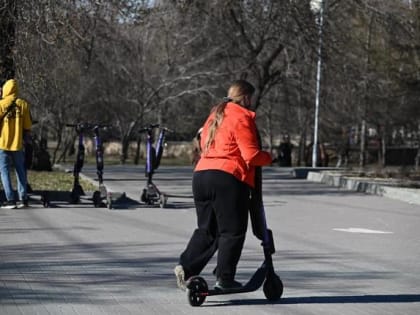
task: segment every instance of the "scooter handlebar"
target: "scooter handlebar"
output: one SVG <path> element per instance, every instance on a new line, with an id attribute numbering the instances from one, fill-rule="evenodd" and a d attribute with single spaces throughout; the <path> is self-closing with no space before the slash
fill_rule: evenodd
<path id="1" fill-rule="evenodd" d="M 92 126 L 92 129 L 97 128 L 108 128 L 112 126 L 113 125 L 107 124 L 92 124 L 93 128 Z"/>
<path id="2" fill-rule="evenodd" d="M 139 133 L 144 133 L 142 132 L 150 131 L 157 128 L 161 128 L 160 129 L 165 131 L 166 132 L 173 133 L 174 131 L 166 127 L 160 127 L 160 124 L 152 124 L 146 127 L 141 128 L 139 131 Z"/>
<path id="3" fill-rule="evenodd" d="M 164 127 L 160 128 L 166 132 L 171 133 L 175 132 L 174 131 L 168 128 Z"/>
<path id="4" fill-rule="evenodd" d="M 76 124 L 66 124 L 66 127 L 73 127 L 80 130 L 92 130 L 96 128 L 106 128 L 112 126 L 108 124 L 102 124 L 84 123 L 78 123 Z"/>
<path id="5" fill-rule="evenodd" d="M 158 124 L 151 124 L 148 126 L 144 127 L 139 130 L 139 133 L 144 133 L 142 132 L 150 131 L 156 128 L 158 128 L 161 126 Z"/>

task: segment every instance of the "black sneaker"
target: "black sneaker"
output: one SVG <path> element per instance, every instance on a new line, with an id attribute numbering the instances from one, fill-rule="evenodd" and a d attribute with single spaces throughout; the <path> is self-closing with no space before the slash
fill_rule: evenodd
<path id="1" fill-rule="evenodd" d="M 19 209 L 26 208 L 30 207 L 29 206 L 27 198 L 26 200 L 20 201 L 17 203 L 17 208 Z"/>
<path id="2" fill-rule="evenodd" d="M 16 207 L 16 202 L 14 201 L 6 201 L 1 207 L 1 208 L 6 209 L 16 209 L 17 205 Z"/>
<path id="3" fill-rule="evenodd" d="M 215 289 L 224 290 L 230 290 L 242 288 L 242 284 L 241 283 L 234 280 L 224 280 L 220 279 L 218 280 L 217 280 L 215 285 Z"/>

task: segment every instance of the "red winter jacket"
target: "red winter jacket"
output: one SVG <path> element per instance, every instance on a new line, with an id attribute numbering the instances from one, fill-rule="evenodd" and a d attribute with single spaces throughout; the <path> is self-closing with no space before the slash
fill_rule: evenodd
<path id="1" fill-rule="evenodd" d="M 224 117 L 216 132 L 214 140 L 207 151 L 205 149 L 205 143 L 207 138 L 209 125 L 210 121 L 214 119 L 214 112 L 210 114 L 204 125 L 201 135 L 201 147 L 203 150 L 201 157 L 196 166 L 194 171 L 211 170 L 220 170 L 231 174 L 241 181 L 246 183 L 250 186 L 254 188 L 255 166 L 262 166 L 271 164 L 272 158 L 270 153 L 259 149 L 259 146 L 255 121 L 255 113 L 233 102 L 228 102 L 224 111 Z"/>

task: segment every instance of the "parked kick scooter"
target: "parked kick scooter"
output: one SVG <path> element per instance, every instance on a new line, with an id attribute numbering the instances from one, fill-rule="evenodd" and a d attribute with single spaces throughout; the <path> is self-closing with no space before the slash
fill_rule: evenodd
<path id="1" fill-rule="evenodd" d="M 80 202 L 80 197 L 86 195 L 80 183 L 80 174 L 84 164 L 85 154 L 84 137 L 86 132 L 93 131 L 94 135 L 96 154 L 96 162 L 99 185 L 99 191 L 95 191 L 92 197 L 95 207 L 104 206 L 102 202 L 102 195 L 106 196 L 106 192 L 103 194 L 105 188 L 103 184 L 103 151 L 102 142 L 99 136 L 99 129 L 107 126 L 105 125 L 94 124 L 86 123 L 80 123 L 76 124 L 66 124 L 66 126 L 75 128 L 78 135 L 78 145 L 75 164 L 73 170 L 73 178 L 74 176 L 73 187 L 70 196 L 70 203 L 76 204 Z"/>
<path id="2" fill-rule="evenodd" d="M 93 126 L 94 139 L 95 147 L 95 152 L 96 164 L 98 179 L 99 186 L 97 191 L 94 191 L 93 196 L 93 202 L 96 207 L 101 207 L 105 206 L 103 200 L 107 199 L 107 205 L 110 210 L 112 207 L 112 200 L 111 195 L 108 195 L 105 185 L 103 183 L 103 170 L 104 166 L 103 153 L 103 145 L 102 140 L 100 136 L 99 129 L 109 127 L 108 125 L 100 125 L 98 124 Z"/>
<path id="3" fill-rule="evenodd" d="M 149 205 L 153 205 L 154 203 L 159 202 L 161 208 L 165 208 L 168 196 L 168 195 L 161 193 L 152 180 L 153 175 L 155 170 L 159 167 L 163 151 L 165 137 L 167 132 L 173 132 L 169 128 L 162 127 L 158 124 L 152 124 L 139 130 L 140 133 L 146 132 L 146 158 L 145 175 L 147 178 L 147 185 L 143 190 L 140 199 L 143 202 Z M 156 143 L 156 150 L 153 146 L 153 132 L 156 128 L 160 130 L 157 142 Z"/>
<path id="4" fill-rule="evenodd" d="M 188 300 L 191 306 L 200 306 L 205 300 L 207 296 L 243 293 L 255 291 L 263 285 L 263 291 L 266 298 L 271 301 L 279 300 L 283 292 L 283 283 L 276 274 L 273 266 L 272 255 L 275 251 L 273 236 L 271 230 L 267 228 L 266 218 L 262 199 L 261 166 L 256 169 L 256 187 L 252 194 L 251 202 L 252 204 L 250 211 L 253 232 L 256 237 L 261 240 L 264 254 L 264 262 L 256 271 L 248 282 L 242 287 L 234 289 L 209 289 L 207 283 L 203 277 L 197 276 L 191 277 L 187 282 L 187 294 Z"/>

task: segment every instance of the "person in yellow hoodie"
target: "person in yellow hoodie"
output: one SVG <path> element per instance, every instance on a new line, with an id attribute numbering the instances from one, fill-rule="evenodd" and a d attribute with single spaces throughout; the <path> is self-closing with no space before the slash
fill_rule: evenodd
<path id="1" fill-rule="evenodd" d="M 18 97 L 18 85 L 16 79 L 11 79 L 6 81 L 2 87 L 2 98 L 0 101 L 0 126 L 1 130 L 0 137 L 0 167 L 1 179 L 7 201 L 2 206 L 2 208 L 10 209 L 27 207 L 28 203 L 26 170 L 25 165 L 24 142 L 25 137 L 29 138 L 32 125 L 29 104 L 24 100 Z M 19 200 L 17 205 L 14 191 L 11 183 L 10 172 L 11 162 L 14 165 L 17 179 L 17 189 Z"/>

